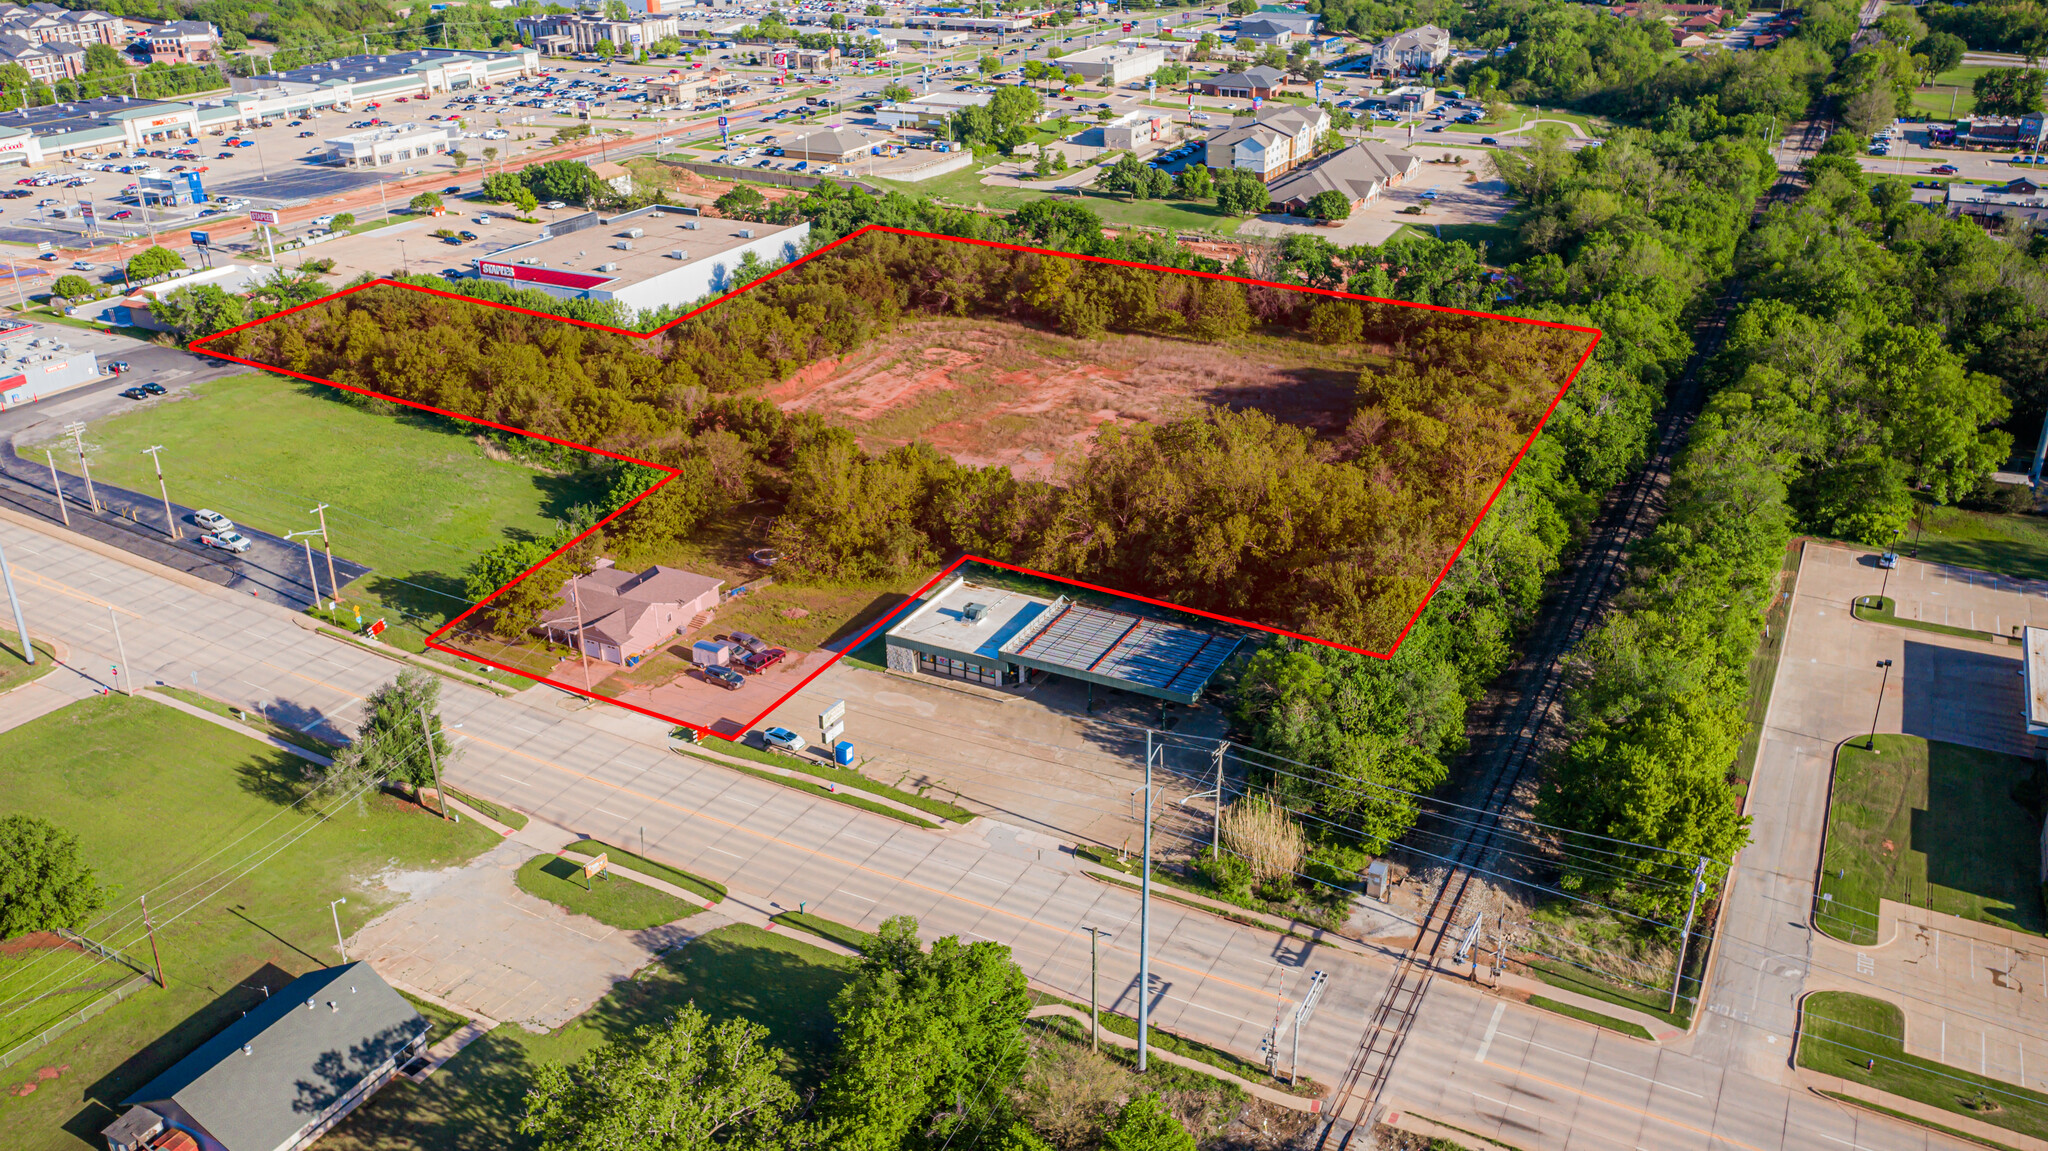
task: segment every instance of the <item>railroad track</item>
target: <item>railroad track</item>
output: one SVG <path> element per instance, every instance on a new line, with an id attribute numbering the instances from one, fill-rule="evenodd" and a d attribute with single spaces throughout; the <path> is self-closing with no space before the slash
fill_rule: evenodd
<path id="1" fill-rule="evenodd" d="M 1466 761 L 1475 767 L 1474 781 L 1459 800 L 1488 814 L 1470 822 L 1454 841 L 1446 877 L 1433 896 L 1414 944 L 1402 955 L 1378 1003 L 1368 1015 L 1359 1049 L 1336 1089 L 1318 1148 L 1348 1149 L 1355 1131 L 1370 1132 L 1382 1109 L 1381 1097 L 1438 970 L 1438 963 L 1468 895 L 1485 886 L 1496 843 L 1507 836 L 1494 813 L 1508 807 L 1521 783 L 1539 761 L 1544 738 L 1555 726 L 1566 681 L 1564 659 L 1596 621 L 1614 593 L 1623 586 L 1629 549 L 1653 528 L 1661 514 L 1673 464 L 1705 401 L 1702 373 L 1707 360 L 1718 351 L 1729 320 L 1742 295 L 1741 283 L 1733 281 L 1694 328 L 1694 351 L 1668 399 L 1652 453 L 1641 469 L 1609 500 L 1564 589 L 1529 638 L 1525 653 L 1506 676 L 1507 688 L 1490 699 L 1480 719 L 1477 746 Z M 1756 214 L 1796 194 L 1799 185 L 1783 177 L 1756 205 Z M 1810 123 L 1806 139 L 1822 129 Z"/>

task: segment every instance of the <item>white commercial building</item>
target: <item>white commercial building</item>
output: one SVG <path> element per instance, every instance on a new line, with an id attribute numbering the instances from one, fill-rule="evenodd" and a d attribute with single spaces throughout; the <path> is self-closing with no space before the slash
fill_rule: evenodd
<path id="1" fill-rule="evenodd" d="M 890 129 L 935 127 L 964 107 L 986 107 L 991 99 L 991 94 L 968 92 L 935 92 L 909 101 L 882 106 L 876 113 L 876 121 Z"/>
<path id="2" fill-rule="evenodd" d="M 788 262 L 802 255 L 811 225 L 805 223 L 784 227 L 702 217 L 668 205 L 656 205 L 599 221 L 594 213 L 560 223 L 536 240 L 499 251 L 474 261 L 478 277 L 512 287 L 537 289 L 560 299 L 616 300 L 636 313 L 694 303 L 736 287 L 739 267 L 749 254 L 764 269 Z"/>
<path id="3" fill-rule="evenodd" d="M 1163 110 L 1156 111 L 1142 109 L 1129 112 L 1102 126 L 1104 147 L 1137 152 L 1169 135 L 1174 128 L 1169 113 Z"/>
<path id="4" fill-rule="evenodd" d="M 55 335 L 37 337 L 30 325 L 10 321 L 0 325 L 0 410 L 35 401 L 97 379 L 100 375 L 95 356 L 92 352 L 77 348 Z"/>
<path id="5" fill-rule="evenodd" d="M 1166 64 L 1166 54 L 1162 49 L 1125 47 L 1118 43 L 1088 49 L 1058 58 L 1054 63 L 1061 68 L 1078 73 L 1091 82 L 1117 86 L 1152 75 Z"/>
<path id="6" fill-rule="evenodd" d="M 397 124 L 326 139 L 328 162 L 347 167 L 378 167 L 410 161 L 456 150 L 461 136 L 459 124 Z"/>

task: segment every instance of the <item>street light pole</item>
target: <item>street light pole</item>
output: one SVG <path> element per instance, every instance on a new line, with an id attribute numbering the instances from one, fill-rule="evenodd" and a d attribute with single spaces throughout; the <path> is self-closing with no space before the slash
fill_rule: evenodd
<path id="1" fill-rule="evenodd" d="M 1885 688 L 1888 683 L 1889 670 L 1893 663 L 1892 659 L 1885 659 L 1877 662 L 1877 666 L 1882 669 L 1881 684 L 1877 704 L 1873 712 L 1873 717 L 1870 735 L 1866 743 L 1866 750 L 1874 750 L 1874 740 L 1879 714 L 1881 710 Z"/>
<path id="2" fill-rule="evenodd" d="M 1091 960 L 1090 1011 L 1091 1033 L 1091 1050 L 1099 1050 L 1100 1038 L 1098 942 L 1102 938 L 1110 934 L 1090 925 Z"/>
<path id="3" fill-rule="evenodd" d="M 117 613 L 113 605 L 108 604 L 110 620 L 120 662 L 116 677 L 116 687 L 121 687 L 125 694 L 132 696 L 134 694 L 132 686 L 123 686 L 120 681 L 125 678 L 131 685 L 133 680 L 133 670 L 125 654 L 125 646 L 119 630 Z"/>
<path id="4" fill-rule="evenodd" d="M 159 456 L 163 445 L 157 445 L 143 450 L 143 454 L 151 454 L 159 483 L 167 524 L 167 532 L 173 540 L 182 538 L 182 534 L 177 524 L 168 499 L 167 490 Z"/>
<path id="5" fill-rule="evenodd" d="M 52 452 L 46 449 L 46 460 L 50 469 L 56 501 L 63 522 L 66 527 L 70 527 L 68 515 L 68 509 L 65 504 L 58 472 L 54 465 L 54 457 Z"/>
<path id="6" fill-rule="evenodd" d="M 435 754 L 433 733 L 430 729 L 426 711 L 423 706 L 420 711 L 420 716 L 425 746 L 433 772 L 436 801 L 440 816 L 446 821 L 449 817 L 447 803 L 442 786 L 438 758 Z"/>
<path id="7" fill-rule="evenodd" d="M 286 533 L 282 538 L 288 541 L 293 538 L 301 538 L 309 573 L 309 586 L 312 592 L 312 606 L 318 608 L 320 601 L 320 596 L 317 579 L 317 571 L 310 550 L 310 536 L 318 533 L 319 529 L 308 529 L 302 531 Z"/>
<path id="8" fill-rule="evenodd" d="M 347 903 L 347 898 L 343 897 L 330 902 L 330 911 L 333 916 L 335 929 L 337 934 L 337 947 L 343 964 L 348 963 L 345 944 L 338 918 L 338 905 Z"/>

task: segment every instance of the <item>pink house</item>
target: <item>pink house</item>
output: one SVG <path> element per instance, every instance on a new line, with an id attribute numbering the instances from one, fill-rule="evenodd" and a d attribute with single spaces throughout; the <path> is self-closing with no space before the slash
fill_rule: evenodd
<path id="1" fill-rule="evenodd" d="M 541 621 L 539 628 L 548 638 L 575 646 L 580 631 L 583 654 L 611 663 L 626 664 L 687 629 L 698 615 L 711 612 L 718 604 L 724 581 L 674 568 L 657 565 L 636 574 L 603 563 L 603 567 L 566 581 L 560 593 L 561 607 Z"/>

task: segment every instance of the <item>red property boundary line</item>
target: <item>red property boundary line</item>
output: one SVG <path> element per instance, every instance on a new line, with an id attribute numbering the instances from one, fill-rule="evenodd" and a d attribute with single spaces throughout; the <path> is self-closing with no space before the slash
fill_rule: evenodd
<path id="1" fill-rule="evenodd" d="M 570 692 L 704 733 L 735 740 L 804 688 L 847 653 L 858 648 L 966 562 L 970 561 L 1264 632 L 1337 648 L 1378 659 L 1393 658 L 1600 342 L 1602 331 L 1592 327 L 1377 297 L 1229 275 L 1078 254 L 995 241 L 942 235 L 881 225 L 868 225 L 647 332 L 626 329 L 380 278 L 192 342 L 191 350 L 213 357 L 390 402 L 453 419 L 661 471 L 666 475 L 642 494 L 563 545 L 425 639 L 427 646 Z M 871 232 L 975 245 L 1010 251 L 1271 288 L 1285 291 L 1575 332 L 1592 337 L 1388 649 L 1378 652 L 969 554 L 959 557 L 918 588 L 907 601 L 847 641 L 827 661 L 745 723 L 739 734 L 729 734 L 490 660 L 438 640 L 520 582 L 673 480 L 679 469 L 230 354 L 205 346 L 214 341 L 374 287 L 397 288 L 643 340 L 651 339 L 782 274 Z"/>

